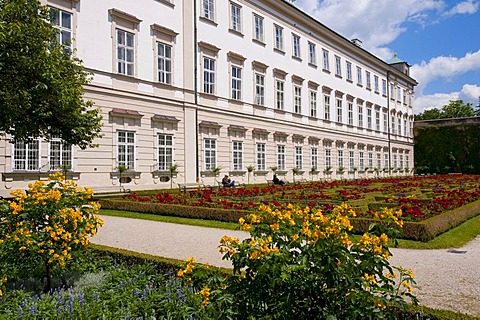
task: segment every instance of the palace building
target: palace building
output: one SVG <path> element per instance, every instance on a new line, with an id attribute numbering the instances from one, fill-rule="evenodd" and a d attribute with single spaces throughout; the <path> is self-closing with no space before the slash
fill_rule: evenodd
<path id="1" fill-rule="evenodd" d="M 409 76 L 409 65 L 396 57 L 387 63 L 363 49 L 359 39 L 348 40 L 295 7 L 291 0 L 147 0 L 125 1 L 49 0 L 44 2 L 53 9 L 54 24 L 60 29 L 59 40 L 70 45 L 92 76 L 92 81 L 85 89 L 85 98 L 93 101 L 103 115 L 103 137 L 96 140 L 98 148 L 83 150 L 56 140 L 47 141 L 40 139 L 29 143 L 15 142 L 10 137 L 0 140 L 0 171 L 2 175 L 0 195 L 6 196 L 11 189 L 25 189 L 29 182 L 47 177 L 50 172 L 63 168 L 81 186 L 90 186 L 98 191 L 119 189 L 119 185 L 132 190 L 170 187 L 169 167 L 173 164 L 179 165 L 173 183 L 197 183 L 214 184 L 219 176 L 230 175 L 234 180 L 253 183 L 264 183 L 272 178 L 272 166 L 281 179 L 317 179 L 325 178 L 324 169 L 330 169 L 329 179 L 408 173 L 413 166 L 413 100 L 416 81 Z M 119 168 L 127 169 L 120 177 Z"/>

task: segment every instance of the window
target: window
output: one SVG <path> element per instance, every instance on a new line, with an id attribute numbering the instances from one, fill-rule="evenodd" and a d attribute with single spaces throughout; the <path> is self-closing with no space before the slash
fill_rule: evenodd
<path id="1" fill-rule="evenodd" d="M 121 74 L 132 76 L 134 75 L 134 34 L 120 29 L 116 29 L 117 41 L 117 72 Z"/>
<path id="2" fill-rule="evenodd" d="M 398 99 L 396 99 L 399 103 L 401 100 L 402 89 L 398 87 L 396 88 L 397 98 Z"/>
<path id="3" fill-rule="evenodd" d="M 352 66 L 351 62 L 346 61 L 348 62 L 346 62 L 347 70 L 347 80 L 349 81 L 353 81 L 352 72 Z"/>
<path id="4" fill-rule="evenodd" d="M 401 128 L 402 121 L 401 123 L 401 118 L 400 116 L 396 119 L 398 120 L 397 125 L 398 125 L 398 129 L 397 134 L 400 135 L 401 135 L 402 131 L 402 126 Z"/>
<path id="5" fill-rule="evenodd" d="M 354 167 L 355 167 L 354 152 L 355 151 L 349 151 L 349 170 L 352 171 L 353 171 Z"/>
<path id="6" fill-rule="evenodd" d="M 257 164 L 257 170 L 262 171 L 266 170 L 266 144 L 264 143 L 257 143 L 256 146 L 257 154 L 256 152 Z"/>
<path id="7" fill-rule="evenodd" d="M 330 96 L 326 95 L 324 95 L 324 119 L 326 120 L 330 120 Z"/>
<path id="8" fill-rule="evenodd" d="M 318 168 L 318 148 L 314 147 L 312 147 L 311 150 L 311 166 L 317 168 Z"/>
<path id="9" fill-rule="evenodd" d="M 265 77 L 264 75 L 259 73 L 255 73 L 255 104 L 260 105 L 264 105 L 265 101 Z"/>
<path id="10" fill-rule="evenodd" d="M 372 129 L 372 110 L 371 108 L 367 108 L 367 127 L 368 129 Z"/>
<path id="11" fill-rule="evenodd" d="M 364 171 L 365 167 L 364 158 L 364 153 L 365 152 L 361 151 L 359 153 L 359 169 L 360 171 Z"/>
<path id="12" fill-rule="evenodd" d="M 373 169 L 373 154 L 374 153 L 370 152 L 368 154 L 368 165 L 369 169 Z"/>
<path id="13" fill-rule="evenodd" d="M 362 83 L 362 68 L 357 66 L 357 85 L 360 85 L 361 87 Z"/>
<path id="14" fill-rule="evenodd" d="M 240 32 L 242 31 L 241 26 L 241 7 L 235 4 L 231 3 L 230 6 L 230 17 L 231 23 L 230 28 L 235 31 Z"/>
<path id="15" fill-rule="evenodd" d="M 204 86 L 203 90 L 205 93 L 214 94 L 215 92 L 215 60 L 204 56 L 203 61 L 203 76 Z"/>
<path id="16" fill-rule="evenodd" d="M 388 132 L 388 116 L 387 112 L 383 112 L 383 124 L 384 132 Z"/>
<path id="17" fill-rule="evenodd" d="M 310 42 L 309 43 L 309 63 L 313 65 L 316 65 L 316 45 L 314 43 Z"/>
<path id="18" fill-rule="evenodd" d="M 382 95 L 386 96 L 387 94 L 387 84 L 386 80 L 382 79 Z"/>
<path id="19" fill-rule="evenodd" d="M 398 168 L 397 163 L 397 154 L 393 154 L 393 168 Z"/>
<path id="20" fill-rule="evenodd" d="M 216 140 L 212 139 L 204 139 L 204 152 L 205 166 L 205 170 L 210 170 L 216 167 Z"/>
<path id="21" fill-rule="evenodd" d="M 374 75 L 374 90 L 377 94 L 379 91 L 379 77 L 376 75 Z"/>
<path id="22" fill-rule="evenodd" d="M 405 168 L 408 169 L 409 167 L 409 155 L 406 155 L 405 158 Z"/>
<path id="23" fill-rule="evenodd" d="M 168 45 L 162 43 L 158 43 L 157 46 L 158 55 L 157 59 L 158 67 L 158 81 L 161 83 L 172 84 L 172 47 Z"/>
<path id="24" fill-rule="evenodd" d="M 285 170 L 285 146 L 283 145 L 277 145 L 277 164 L 278 170 L 283 171 Z"/>
<path id="25" fill-rule="evenodd" d="M 29 171 L 34 170 L 40 170 L 40 145 L 39 140 L 32 140 L 34 141 L 26 142 L 20 141 L 14 142 L 13 149 L 13 170 L 25 170 Z"/>
<path id="26" fill-rule="evenodd" d="M 135 169 L 135 132 L 129 131 L 117 131 L 117 164 L 124 166 L 128 169 Z"/>
<path id="27" fill-rule="evenodd" d="M 399 156 L 399 165 L 400 169 L 403 169 L 404 165 L 403 167 L 403 156 L 401 153 Z"/>
<path id="28" fill-rule="evenodd" d="M 340 76 L 341 78 L 341 58 L 339 56 L 335 56 L 336 73 L 335 71 L 336 76 Z"/>
<path id="29" fill-rule="evenodd" d="M 367 89 L 371 89 L 371 73 L 369 71 L 365 71 L 366 83 L 366 87 Z"/>
<path id="30" fill-rule="evenodd" d="M 317 92 L 313 90 L 310 90 L 310 116 L 313 117 L 317 117 Z"/>
<path id="31" fill-rule="evenodd" d="M 275 36 L 275 48 L 279 50 L 283 51 L 283 46 L 284 48 L 283 41 L 283 28 L 277 25 L 274 26 Z"/>
<path id="32" fill-rule="evenodd" d="M 241 171 L 243 167 L 243 142 L 239 141 L 233 141 L 232 149 L 233 169 L 235 171 Z"/>
<path id="33" fill-rule="evenodd" d="M 377 168 L 380 169 L 381 167 L 381 154 L 379 153 L 377 153 Z"/>
<path id="34" fill-rule="evenodd" d="M 402 101 L 405 105 L 407 103 L 406 94 L 407 94 L 405 89 L 402 89 L 403 94 L 402 97 Z"/>
<path id="35" fill-rule="evenodd" d="M 391 83 L 390 86 L 390 97 L 392 100 L 395 99 L 395 87 L 393 83 Z"/>
<path id="36" fill-rule="evenodd" d="M 276 80 L 276 105 L 277 109 L 279 109 L 283 110 L 284 108 L 284 82 L 279 80 Z"/>
<path id="37" fill-rule="evenodd" d="M 376 131 L 380 131 L 380 111 L 376 111 L 375 113 L 376 127 Z"/>
<path id="38" fill-rule="evenodd" d="M 296 146 L 295 149 L 295 168 L 300 169 L 304 168 L 303 167 L 303 150 L 301 146 Z"/>
<path id="39" fill-rule="evenodd" d="M 363 128 L 364 123 L 363 122 L 363 107 L 362 105 L 358 105 L 358 127 Z"/>
<path id="40" fill-rule="evenodd" d="M 50 141 L 49 146 L 49 164 L 50 170 L 68 170 L 72 169 L 72 146 L 58 138 L 55 138 Z"/>
<path id="41" fill-rule="evenodd" d="M 169 170 L 169 168 L 173 163 L 173 135 L 163 134 L 157 134 L 158 148 L 158 171 L 164 171 Z"/>
<path id="42" fill-rule="evenodd" d="M 325 166 L 328 167 L 332 167 L 331 154 L 331 149 L 325 149 Z"/>
<path id="43" fill-rule="evenodd" d="M 236 66 L 232 66 L 231 69 L 231 86 L 232 84 L 231 91 L 231 98 L 235 100 L 241 100 L 242 80 L 242 70 L 240 67 Z"/>
<path id="44" fill-rule="evenodd" d="M 298 58 L 302 57 L 301 56 L 300 47 L 300 37 L 297 35 L 293 34 L 292 37 L 293 57 Z"/>
<path id="45" fill-rule="evenodd" d="M 259 41 L 264 42 L 264 18 L 260 16 L 254 14 L 253 16 L 254 18 L 254 39 Z"/>
<path id="46" fill-rule="evenodd" d="M 215 18 L 215 16 L 214 11 L 215 13 L 214 2 L 216 0 L 203 0 L 203 17 L 205 18 L 213 21 Z"/>
<path id="47" fill-rule="evenodd" d="M 395 134 L 395 126 L 396 124 L 395 117 L 396 116 L 392 115 L 391 120 L 391 133 L 394 134 Z"/>
<path id="48" fill-rule="evenodd" d="M 294 86 L 294 112 L 296 113 L 300 113 L 302 112 L 301 107 L 301 97 L 302 91 L 300 86 Z"/>
<path id="49" fill-rule="evenodd" d="M 343 150 L 338 150 L 337 154 L 338 156 L 337 163 L 338 161 L 338 166 L 339 168 L 343 168 L 344 166 L 344 159 Z"/>
<path id="50" fill-rule="evenodd" d="M 388 153 L 384 153 L 384 168 L 389 168 L 389 158 Z"/>
<path id="51" fill-rule="evenodd" d="M 404 119 L 403 124 L 403 135 L 406 136 L 407 136 L 407 121 L 408 120 Z"/>
<path id="52" fill-rule="evenodd" d="M 353 104 L 352 102 L 348 102 L 348 125 L 353 125 Z"/>
<path id="53" fill-rule="evenodd" d="M 329 71 L 330 70 L 329 65 L 329 51 L 324 49 L 322 50 L 323 54 L 323 69 L 327 71 Z"/>
<path id="54" fill-rule="evenodd" d="M 64 46 L 66 52 L 72 52 L 72 14 L 68 12 L 51 7 L 50 10 L 51 24 L 59 31 L 56 36 L 57 36 L 57 40 L 59 44 Z"/>
<path id="55" fill-rule="evenodd" d="M 343 106 L 342 101 L 341 99 L 336 99 L 337 115 L 337 119 L 336 119 L 338 123 L 342 123 L 343 119 L 342 110 Z"/>

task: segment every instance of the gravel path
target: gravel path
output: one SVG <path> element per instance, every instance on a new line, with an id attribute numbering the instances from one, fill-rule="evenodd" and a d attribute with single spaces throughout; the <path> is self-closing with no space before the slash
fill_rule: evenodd
<path id="1" fill-rule="evenodd" d="M 456 250 L 463 253 L 451 253 L 446 249 L 432 250 L 392 249 L 391 264 L 413 270 L 417 284 L 414 292 L 422 305 L 443 309 L 453 310 L 480 316 L 480 236 L 464 247 Z M 249 233 L 244 232 L 191 226 L 117 217 L 103 216 L 105 224 L 92 239 L 92 243 L 99 244 L 159 256 L 184 260 L 189 257 L 195 257 L 198 262 L 224 267 L 232 267 L 229 263 L 221 259 L 222 255 L 218 251 L 219 240 L 224 235 L 246 239 Z"/>

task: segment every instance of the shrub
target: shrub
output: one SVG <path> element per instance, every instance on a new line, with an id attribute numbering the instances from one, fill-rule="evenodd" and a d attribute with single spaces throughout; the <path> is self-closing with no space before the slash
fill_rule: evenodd
<path id="1" fill-rule="evenodd" d="M 409 298 L 416 304 L 416 299 L 411 293 L 411 285 L 414 281 L 412 271 L 390 266 L 388 261 L 390 254 L 387 244 L 388 237 L 399 233 L 391 224 L 401 225 L 399 218 L 400 213 L 385 208 L 383 214 L 388 225 L 372 224 L 371 229 L 356 244 L 350 241 L 351 226 L 349 217 L 355 217 L 355 211 L 344 204 L 335 207 L 331 213 L 325 215 L 318 209 L 288 207 L 285 211 L 275 210 L 267 206 L 261 206 L 257 212 L 240 219 L 241 229 L 250 231 L 250 238 L 243 241 L 226 236 L 222 238 L 220 247 L 225 259 L 233 263 L 233 275 L 222 280 L 211 278 L 205 286 L 205 277 L 196 278 L 194 260 L 189 260 L 183 269 L 179 271 L 179 276 L 196 285 L 204 299 L 204 305 L 221 318 L 244 319 L 334 319 L 393 318 L 392 307 L 405 307 Z"/>
<path id="2" fill-rule="evenodd" d="M 92 201 L 93 190 L 89 188 L 78 188 L 73 181 L 64 181 L 62 173 L 51 174 L 48 181 L 37 181 L 29 186 L 29 190 L 25 192 L 18 190 L 12 192 L 13 200 L 0 202 L 0 273 L 4 283 L 7 277 L 14 278 L 25 273 L 46 278 L 45 292 L 51 289 L 52 273 L 65 267 L 68 261 L 74 258 L 78 252 L 89 244 L 89 237 L 95 235 L 97 230 L 103 223 L 96 215 L 100 207 L 97 202 Z"/>

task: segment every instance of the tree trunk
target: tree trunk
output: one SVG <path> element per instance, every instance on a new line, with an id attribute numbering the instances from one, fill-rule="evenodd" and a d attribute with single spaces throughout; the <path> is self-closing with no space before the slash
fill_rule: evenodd
<path id="1" fill-rule="evenodd" d="M 48 262 L 48 260 L 45 260 L 46 281 L 46 284 L 43 291 L 46 293 L 50 291 L 52 286 L 52 278 L 50 265 Z"/>

